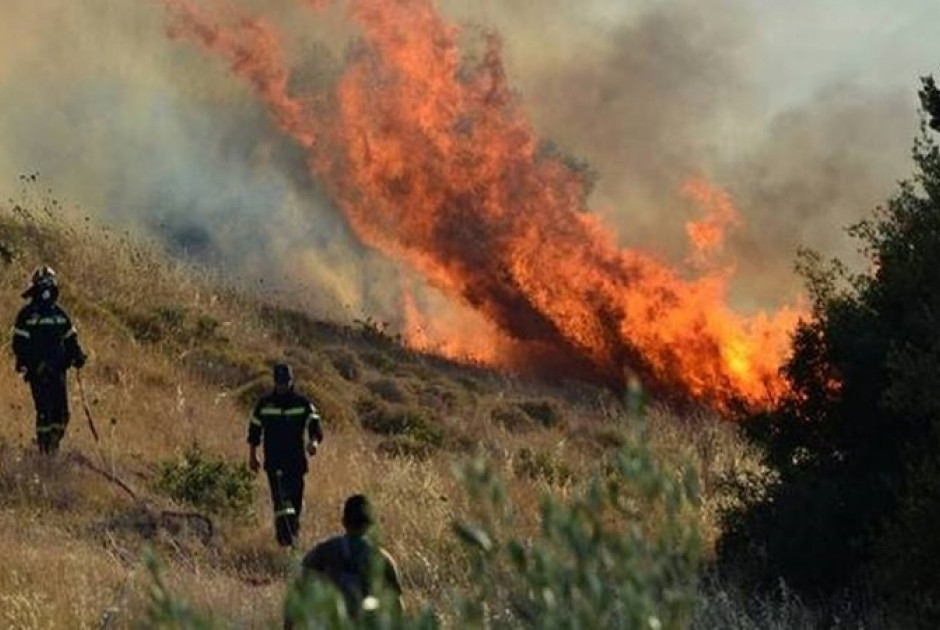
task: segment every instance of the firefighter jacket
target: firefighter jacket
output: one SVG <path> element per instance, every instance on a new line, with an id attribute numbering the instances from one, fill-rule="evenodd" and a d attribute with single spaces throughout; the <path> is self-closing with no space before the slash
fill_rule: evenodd
<path id="1" fill-rule="evenodd" d="M 79 366 L 83 365 L 85 357 L 78 343 L 77 333 L 67 313 L 57 303 L 34 300 L 22 308 L 17 316 L 13 330 L 13 349 L 18 367 L 25 367 L 29 377 L 41 376 L 46 372 L 62 372 L 72 365 Z"/>
<path id="2" fill-rule="evenodd" d="M 264 469 L 268 471 L 281 470 L 288 472 L 307 473 L 307 460 L 305 450 L 305 433 L 311 439 L 321 443 L 323 437 L 320 416 L 314 405 L 305 397 L 291 390 L 283 394 L 273 392 L 263 397 L 256 405 L 248 429 L 248 443 L 253 446 L 257 446 L 263 442 Z"/>
<path id="3" fill-rule="evenodd" d="M 354 618 L 359 617 L 365 596 L 381 596 L 392 597 L 400 612 L 402 588 L 396 563 L 390 554 L 383 548 L 364 536 L 346 534 L 328 539 L 316 545 L 302 560 L 303 578 L 319 576 L 333 583 L 343 594 L 349 614 Z"/>

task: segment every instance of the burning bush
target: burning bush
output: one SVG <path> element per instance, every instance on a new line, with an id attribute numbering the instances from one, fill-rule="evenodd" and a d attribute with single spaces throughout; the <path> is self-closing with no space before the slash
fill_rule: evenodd
<path id="1" fill-rule="evenodd" d="M 397 350 L 400 341 L 455 358 L 568 373 L 620 386 L 627 366 L 676 395 L 727 407 L 737 400 L 758 406 L 779 393 L 783 383 L 778 371 L 799 313 L 796 308 L 744 317 L 727 306 L 728 273 L 702 264 L 691 270 L 671 268 L 649 252 L 618 248 L 616 236 L 585 203 L 594 180 L 590 169 L 539 140 L 507 78 L 498 36 L 484 36 L 479 56 L 462 55 L 460 29 L 443 18 L 430 0 L 356 0 L 346 15 L 360 36 L 333 82 L 304 82 L 286 62 L 287 35 L 259 15 L 222 19 L 188 0 L 165 0 L 172 19 L 171 33 L 221 57 L 254 89 L 280 129 L 304 149 L 310 170 L 364 244 L 408 265 L 455 302 L 473 308 L 480 322 L 467 328 L 436 322 L 409 299 L 403 307 L 406 331 L 399 337 L 386 322 L 368 318 L 357 320 L 362 338 Z M 737 224 L 735 209 L 726 195 L 703 181 L 694 181 L 684 191 L 703 208 L 705 217 L 686 226 L 695 260 L 704 261 L 723 244 L 725 230 Z"/>

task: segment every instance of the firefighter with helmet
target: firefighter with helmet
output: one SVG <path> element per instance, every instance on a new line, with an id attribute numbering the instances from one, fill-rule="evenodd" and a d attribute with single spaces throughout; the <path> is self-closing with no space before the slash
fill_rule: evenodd
<path id="1" fill-rule="evenodd" d="M 255 407 L 248 428 L 249 468 L 256 473 L 261 466 L 257 451 L 263 441 L 263 466 L 268 479 L 274 512 L 276 540 L 282 547 L 294 546 L 299 530 L 299 520 L 303 505 L 304 477 L 308 470 L 307 456 L 315 455 L 323 436 L 320 417 L 316 407 L 305 397 L 295 391 L 292 371 L 289 365 L 280 362 L 273 367 L 274 390 L 260 399 Z"/>
<path id="2" fill-rule="evenodd" d="M 43 453 L 53 453 L 57 451 L 69 421 L 69 415 L 66 374 L 69 367 L 82 368 L 87 359 L 78 342 L 77 332 L 65 310 L 57 303 L 59 292 L 55 271 L 45 264 L 34 272 L 30 286 L 22 295 L 28 302 L 17 315 L 12 333 L 16 369 L 29 384 L 36 411 L 36 432 L 38 448 Z"/>

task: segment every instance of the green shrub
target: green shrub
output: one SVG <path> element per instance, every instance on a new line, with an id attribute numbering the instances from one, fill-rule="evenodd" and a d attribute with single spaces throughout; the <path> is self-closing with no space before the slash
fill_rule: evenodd
<path id="1" fill-rule="evenodd" d="M 178 501 L 186 503 L 198 508 L 216 512 L 244 513 L 250 506 L 253 500 L 253 475 L 243 463 L 234 464 L 224 459 L 209 456 L 195 442 L 178 459 L 162 462 L 159 467 L 155 485 L 159 491 Z"/>
<path id="2" fill-rule="evenodd" d="M 389 378 L 381 378 L 365 383 L 368 390 L 385 401 L 393 403 L 406 403 L 411 401 L 411 395 L 403 386 L 400 381 Z"/>
<path id="3" fill-rule="evenodd" d="M 543 427 L 548 428 L 556 427 L 562 423 L 563 417 L 558 407 L 555 403 L 548 401 L 526 401 L 517 403 L 518 407 L 526 414 Z"/>
<path id="4" fill-rule="evenodd" d="M 444 443 L 444 431 L 438 424 L 421 409 L 403 405 L 390 404 L 375 399 L 367 398 L 359 401 L 357 409 L 362 427 L 377 434 L 388 436 L 407 436 L 418 442 L 438 447 Z"/>
<path id="5" fill-rule="evenodd" d="M 377 320 L 371 316 L 366 316 L 363 318 L 356 318 L 354 322 L 362 338 L 371 343 L 388 346 L 400 346 L 402 342 L 401 334 L 392 334 L 390 323 Z"/>
<path id="6" fill-rule="evenodd" d="M 336 428 L 343 426 L 356 426 L 356 415 L 347 401 L 341 397 L 335 388 L 314 381 L 304 384 L 301 389 L 308 395 L 320 414 L 324 427 Z"/>
<path id="7" fill-rule="evenodd" d="M 109 308 L 127 327 L 136 341 L 155 344 L 166 342 L 178 347 L 188 347 L 208 342 L 227 343 L 226 339 L 217 334 L 222 323 L 207 314 L 194 315 L 188 308 L 175 305 L 165 305 L 141 311 L 131 309 L 118 305 L 110 304 Z"/>
<path id="8" fill-rule="evenodd" d="M 338 336 L 339 332 L 337 325 L 317 320 L 308 313 L 275 305 L 263 305 L 260 310 L 259 315 L 262 321 L 269 327 L 273 328 L 278 339 L 286 344 L 303 347 L 313 347 L 326 340 L 333 340 Z"/>
<path id="9" fill-rule="evenodd" d="M 181 308 L 173 307 L 162 307 L 143 312 L 129 311 L 122 309 L 116 309 L 136 340 L 141 342 L 158 343 L 177 335 L 185 318 L 185 313 Z"/>
<path id="10" fill-rule="evenodd" d="M 470 489 L 477 515 L 474 521 L 457 524 L 456 532 L 476 553 L 477 590 L 461 601 L 460 616 L 468 627 L 572 629 L 609 628 L 684 628 L 690 622 L 696 594 L 696 578 L 702 546 L 693 512 L 699 499 L 693 471 L 674 478 L 661 468 L 644 444 L 625 447 L 611 463 L 613 476 L 597 475 L 565 502 L 547 495 L 542 501 L 539 533 L 534 539 L 518 534 L 512 506 L 502 482 L 490 467 L 479 460 L 462 471 L 465 485 Z"/>
<path id="11" fill-rule="evenodd" d="M 524 446 L 516 454 L 513 464 L 513 469 L 516 475 L 538 481 L 543 481 L 549 484 L 558 485 L 570 482 L 573 477 L 571 470 L 567 465 L 557 459 L 552 453 L 543 451 L 534 451 Z"/>
<path id="12" fill-rule="evenodd" d="M 515 510 L 495 469 L 483 460 L 475 460 L 458 471 L 470 499 L 473 517 L 454 523 L 454 535 L 464 546 L 461 562 L 468 562 L 475 576 L 469 589 L 451 594 L 439 600 L 446 610 L 423 609 L 402 617 L 382 606 L 376 613 L 356 624 L 347 617 L 339 592 L 324 582 L 293 580 L 285 598 L 285 611 L 297 629 L 316 628 L 339 630 L 358 628 L 428 630 L 440 628 L 444 617 L 452 629 L 489 628 L 495 630 L 522 628 L 586 630 L 604 628 L 669 630 L 687 627 L 692 618 L 701 545 L 692 511 L 698 502 L 693 473 L 676 478 L 661 469 L 644 444 L 627 446 L 611 463 L 613 477 L 599 475 L 564 502 L 546 495 L 541 506 L 540 528 L 534 536 L 523 536 L 516 529 Z M 223 627 L 196 612 L 167 590 L 154 570 L 148 619 L 153 626 L 180 628 Z M 658 514 L 655 524 L 642 520 L 637 514 Z"/>
<path id="13" fill-rule="evenodd" d="M 209 340 L 217 337 L 217 333 L 222 323 L 213 317 L 206 314 L 201 314 L 196 317 L 192 328 L 193 336 L 198 340 Z"/>
<path id="14" fill-rule="evenodd" d="M 398 364 L 396 360 L 386 352 L 379 350 L 364 350 L 358 355 L 363 362 L 384 374 L 389 374 L 394 372 Z"/>
<path id="15" fill-rule="evenodd" d="M 467 375 L 459 375 L 454 378 L 455 382 L 471 393 L 478 394 L 486 393 L 487 388 L 485 383 L 478 379 Z"/>
<path id="16" fill-rule="evenodd" d="M 924 560 L 940 556 L 940 538 L 936 534 L 940 512 L 940 460 L 935 459 L 910 468 L 906 494 L 900 504 L 897 517 L 887 524 L 875 547 L 871 568 L 871 578 L 878 591 L 892 607 L 898 620 L 908 627 L 934 626 L 940 618 L 940 584 L 933 564 Z"/>
<path id="17" fill-rule="evenodd" d="M 492 421 L 496 424 L 511 432 L 523 432 L 531 429 L 536 425 L 531 417 L 517 406 L 513 405 L 499 404 L 491 410 L 490 415 Z"/>
<path id="18" fill-rule="evenodd" d="M 351 351 L 346 348 L 339 347 L 325 349 L 325 353 L 329 359 L 331 364 L 339 375 L 344 379 L 351 382 L 357 382 L 361 379 L 362 371 L 362 366 L 357 356 Z"/>
<path id="19" fill-rule="evenodd" d="M 748 581 L 773 587 L 781 578 L 804 595 L 822 597 L 869 582 L 879 588 L 878 596 L 894 602 L 902 612 L 926 627 L 940 626 L 940 574 L 929 569 L 923 559 L 938 552 L 936 525 L 940 518 L 940 388 L 940 283 L 936 282 L 940 259 L 940 148 L 924 129 L 914 148 L 915 173 L 884 206 L 851 229 L 869 263 L 866 273 L 851 275 L 840 261 L 824 261 L 820 255 L 806 251 L 800 262 L 812 301 L 812 314 L 795 332 L 791 358 L 783 369 L 791 389 L 771 410 L 750 417 L 745 424 L 749 435 L 763 450 L 774 479 L 765 486 L 740 485 L 740 506 L 728 514 L 719 550 L 724 563 L 735 571 L 748 570 Z M 940 106 L 933 80 L 925 79 L 921 95 L 924 108 Z M 940 109 L 931 113 L 940 128 Z"/>
<path id="20" fill-rule="evenodd" d="M 422 442 L 414 438 L 407 435 L 400 435 L 387 438 L 383 440 L 377 445 L 376 450 L 379 454 L 387 457 L 396 458 L 414 459 L 421 461 L 425 460 L 433 453 L 434 447 L 426 442 Z"/>
<path id="21" fill-rule="evenodd" d="M 419 382 L 417 395 L 419 405 L 439 413 L 453 413 L 459 410 L 463 410 L 468 406 L 474 404 L 471 395 L 451 381 L 440 379 L 430 382 Z"/>
<path id="22" fill-rule="evenodd" d="M 605 428 L 604 427 L 594 430 L 588 431 L 585 438 L 593 444 L 601 451 L 616 450 L 623 448 L 626 444 L 627 440 L 623 430 L 615 428 Z"/>

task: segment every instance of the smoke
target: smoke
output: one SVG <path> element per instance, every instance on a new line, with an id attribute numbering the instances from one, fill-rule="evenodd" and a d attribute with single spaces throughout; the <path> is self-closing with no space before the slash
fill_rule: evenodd
<path id="1" fill-rule="evenodd" d="M 744 221 L 732 235 L 726 252 L 737 264 L 732 298 L 741 308 L 750 309 L 784 303 L 800 291 L 802 282 L 792 271 L 797 248 L 808 247 L 857 263 L 855 245 L 843 229 L 865 216 L 893 192 L 897 181 L 911 173 L 910 146 L 917 129 L 917 77 L 940 65 L 940 47 L 921 23 L 930 15 L 940 19 L 940 9 L 926 2 L 908 0 L 889 16 L 879 10 L 867 20 L 856 3 L 827 3 L 828 11 L 800 1 L 776 8 L 745 0 L 683 0 L 637 3 L 493 0 L 483 3 L 482 13 L 505 34 L 507 65 L 540 133 L 589 163 L 598 176 L 591 204 L 616 229 L 623 244 L 654 251 L 676 263 L 686 255 L 684 224 L 695 209 L 676 193 L 690 176 L 702 175 L 729 191 Z M 889 42 L 898 59 L 878 53 L 881 42 Z"/>
<path id="2" fill-rule="evenodd" d="M 732 248 L 740 271 L 738 298 L 751 304 L 767 304 L 797 290 L 799 279 L 790 271 L 795 249 L 808 246 L 827 255 L 837 256 L 857 269 L 863 262 L 857 250 L 859 244 L 847 236 L 845 228 L 863 218 L 895 192 L 897 181 L 911 174 L 909 151 L 917 126 L 913 92 L 891 91 L 870 94 L 852 86 L 838 86 L 825 90 L 801 106 L 774 116 L 751 146 L 715 170 L 741 208 L 747 208 L 749 229 L 736 235 Z"/>
<path id="3" fill-rule="evenodd" d="M 746 14 L 732 2 L 721 0 L 699 2 L 638 3 L 645 10 L 627 14 L 599 1 L 587 6 L 589 18 L 581 15 L 582 6 L 564 2 L 508 4 L 501 20 L 535 29 L 548 28 L 549 35 L 541 34 L 540 45 L 524 44 L 539 36 L 535 31 L 520 39 L 524 47 L 520 49 L 512 35 L 505 38 L 507 65 L 521 76 L 520 92 L 538 130 L 567 151 L 586 160 L 599 175 L 592 204 L 610 221 L 618 225 L 623 243 L 661 251 L 679 260 L 685 245 L 683 225 L 689 208 L 679 204 L 678 190 L 690 176 L 701 174 L 713 162 L 723 123 L 749 111 L 747 33 L 753 30 Z M 534 17 L 537 9 L 548 14 L 554 26 L 549 26 Z"/>
<path id="4" fill-rule="evenodd" d="M 827 76 L 825 85 L 794 93 L 766 78 L 764 33 L 771 23 L 750 0 L 722 0 L 621 3 L 610 0 L 488 0 L 478 3 L 444 0 L 442 10 L 465 25 L 469 40 L 477 28 L 495 29 L 503 39 L 508 74 L 539 134 L 566 154 L 586 161 L 598 176 L 589 205 L 615 228 L 621 244 L 641 247 L 676 262 L 686 257 L 684 226 L 696 209 L 678 190 L 689 177 L 702 175 L 730 192 L 744 223 L 725 246 L 737 265 L 736 303 L 749 308 L 777 304 L 793 297 L 800 283 L 791 271 L 795 249 L 802 244 L 845 256 L 853 247 L 841 230 L 884 199 L 909 170 L 908 147 L 916 128 L 914 84 L 856 84 L 851 77 Z M 161 5 L 123 0 L 5 0 L 0 33 L 0 189 L 12 194 L 17 174 L 38 169 L 57 194 L 108 221 L 159 238 L 175 251 L 221 266 L 242 279 L 292 291 L 322 313 L 365 312 L 400 318 L 402 286 L 423 294 L 428 288 L 395 263 L 361 246 L 308 169 L 302 149 L 286 139 L 245 85 L 230 78 L 221 63 L 168 39 Z M 343 63 L 351 32 L 337 3 L 315 14 L 300 0 L 246 1 L 237 4 L 275 21 L 293 43 L 287 54 L 298 89 L 332 81 Z M 447 312 L 439 297 L 422 299 Z"/>
<path id="5" fill-rule="evenodd" d="M 174 252 L 225 269 L 232 280 L 279 292 L 293 292 L 298 300 L 323 313 L 338 315 L 373 308 L 394 309 L 395 267 L 362 248 L 307 173 L 302 152 L 275 129 L 265 111 L 243 86 L 230 80 L 216 64 L 191 53 L 168 39 L 162 6 L 121 0 L 79 0 L 68 2 L 5 1 L 0 33 L 5 52 L 0 58 L 0 187 L 10 197 L 18 173 L 38 171 L 56 195 L 105 221 L 159 239 Z M 374 285 L 370 279 L 386 275 L 392 281 Z"/>

